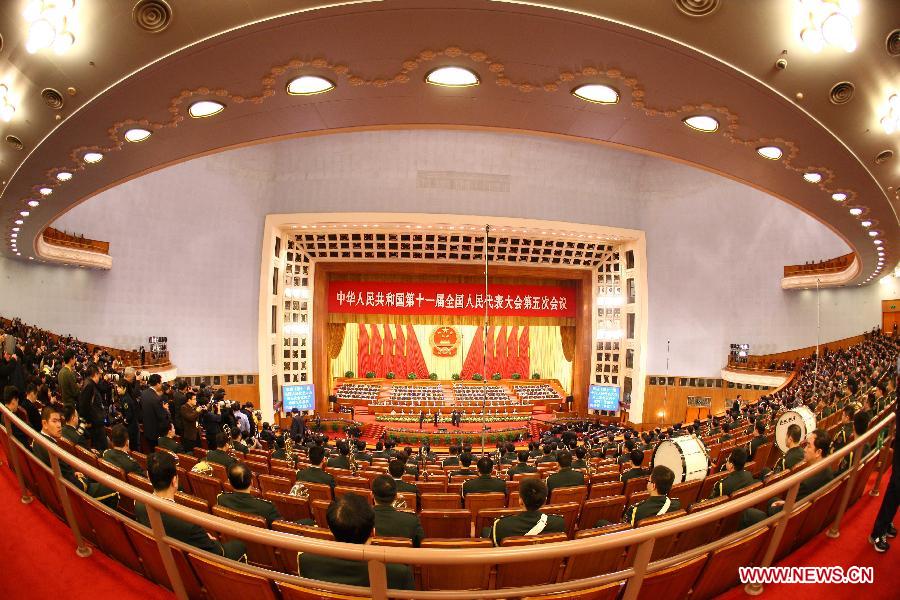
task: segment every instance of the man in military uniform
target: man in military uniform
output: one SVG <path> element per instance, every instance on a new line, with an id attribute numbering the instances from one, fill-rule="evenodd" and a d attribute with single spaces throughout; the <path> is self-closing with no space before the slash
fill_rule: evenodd
<path id="1" fill-rule="evenodd" d="M 542 448 L 543 452 L 542 456 L 538 457 L 535 462 L 535 464 L 552 463 L 557 461 L 554 451 L 554 447 L 550 444 L 546 444 Z"/>
<path id="2" fill-rule="evenodd" d="M 560 470 L 548 476 L 547 481 L 548 494 L 552 497 L 552 493 L 554 489 L 562 487 L 580 486 L 585 485 L 584 472 L 572 470 L 572 455 L 567 451 L 562 451 L 558 456 L 557 461 L 560 466 Z"/>
<path id="3" fill-rule="evenodd" d="M 477 471 L 471 468 L 471 466 L 473 459 L 473 455 L 469 453 L 464 453 L 459 456 L 459 460 L 462 467 L 461 469 L 451 472 L 449 476 L 470 475 L 476 475 Z"/>
<path id="4" fill-rule="evenodd" d="M 78 411 L 74 405 L 65 405 L 63 414 L 64 422 L 62 429 L 61 437 L 66 439 L 76 446 L 80 446 L 86 449 L 90 449 L 88 442 L 85 436 L 78 432 L 77 428 L 79 421 Z"/>
<path id="5" fill-rule="evenodd" d="M 105 450 L 102 456 L 103 460 L 108 462 L 123 469 L 126 475 L 132 473 L 143 475 L 143 470 L 140 465 L 128 454 L 129 450 L 129 438 L 128 431 L 125 425 L 120 423 L 114 426 L 111 431 L 111 437 L 113 448 Z"/>
<path id="6" fill-rule="evenodd" d="M 840 427 L 835 436 L 834 443 L 834 450 L 836 451 L 841 449 L 850 439 L 853 433 L 853 422 L 856 412 L 853 405 L 847 405 L 842 411 L 840 423 Z"/>
<path id="7" fill-rule="evenodd" d="M 756 422 L 755 425 L 756 436 L 749 442 L 748 449 L 748 460 L 754 460 L 757 449 L 768 442 L 768 438 L 766 434 L 766 424 L 764 419 L 760 417 Z"/>
<path id="8" fill-rule="evenodd" d="M 729 441 L 733 439 L 731 434 L 732 424 L 725 422 L 722 426 L 723 433 L 718 440 L 721 442 Z"/>
<path id="9" fill-rule="evenodd" d="M 587 449 L 583 446 L 578 446 L 575 451 L 576 460 L 572 464 L 572 468 L 577 469 L 587 469 L 588 465 L 585 459 L 587 455 Z"/>
<path id="10" fill-rule="evenodd" d="M 274 438 L 274 443 L 275 449 L 270 457 L 275 460 L 290 460 L 287 456 L 284 444 L 285 435 L 283 431 L 281 434 Z"/>
<path id="11" fill-rule="evenodd" d="M 804 457 L 804 453 L 803 449 L 800 445 L 801 437 L 801 430 L 798 424 L 793 424 L 788 427 L 786 434 L 786 444 L 789 448 L 778 461 L 773 472 L 777 473 L 783 470 L 789 470 L 802 461 Z M 761 473 L 763 479 L 772 473 L 770 471 Z"/>
<path id="12" fill-rule="evenodd" d="M 516 460 L 516 453 L 514 444 L 510 443 L 506 443 L 503 447 L 503 455 L 502 453 L 500 464 L 511 465 L 515 464 Z"/>
<path id="13" fill-rule="evenodd" d="M 867 431 L 870 421 L 868 414 L 862 411 L 854 415 L 853 423 L 854 433 L 848 442 L 856 439 Z M 855 451 L 851 451 L 840 463 L 837 469 L 837 473 L 843 473 L 853 464 Z M 862 450 L 862 457 L 865 458 L 871 450 L 870 444 L 865 444 Z"/>
<path id="14" fill-rule="evenodd" d="M 249 451 L 247 446 L 243 441 L 243 434 L 239 427 L 235 427 L 231 432 L 231 446 L 234 451 L 246 455 Z"/>
<path id="15" fill-rule="evenodd" d="M 384 537 L 398 537 L 410 539 L 415 547 L 419 546 L 424 536 L 424 532 L 420 520 L 414 513 L 397 511 L 392 504 L 396 500 L 398 490 L 396 481 L 387 475 L 379 475 L 373 480 L 372 489 L 375 502 L 375 534 Z"/>
<path id="16" fill-rule="evenodd" d="M 375 450 L 372 454 L 373 459 L 377 458 L 381 458 L 390 459 L 389 455 L 385 451 L 383 442 L 379 441 L 375 445 Z"/>
<path id="17" fill-rule="evenodd" d="M 363 461 L 371 463 L 372 459 L 372 455 L 366 452 L 366 442 L 362 440 L 356 440 L 355 442 L 357 451 L 355 457 L 357 462 Z"/>
<path id="18" fill-rule="evenodd" d="M 235 560 L 246 560 L 245 555 L 246 547 L 242 540 L 232 540 L 222 543 L 198 525 L 184 521 L 177 517 L 164 512 L 160 514 L 166 535 L 197 548 Z M 178 488 L 176 460 L 167 452 L 158 452 L 148 455 L 148 473 L 155 496 L 174 503 L 175 494 Z M 145 526 L 150 528 L 150 523 L 146 508 L 141 502 L 135 502 L 135 519 Z"/>
<path id="19" fill-rule="evenodd" d="M 739 447 L 733 449 L 726 463 L 726 469 L 729 474 L 725 478 L 721 479 L 716 483 L 709 498 L 715 498 L 721 496 L 728 496 L 738 490 L 756 482 L 752 474 L 744 469 L 747 459 L 747 451 L 743 448 Z"/>
<path id="20" fill-rule="evenodd" d="M 335 481 L 333 476 L 325 472 L 321 467 L 325 452 L 323 447 L 317 445 L 309 449 L 308 456 L 310 467 L 297 472 L 297 481 L 301 481 L 313 483 L 326 484 L 333 489 L 335 485 Z"/>
<path id="21" fill-rule="evenodd" d="M 529 458 L 529 451 L 523 450 L 518 452 L 518 463 L 512 466 L 508 471 L 509 478 L 512 479 L 515 474 L 524 473 L 537 473 L 537 468 L 528 464 L 527 462 Z"/>
<path id="22" fill-rule="evenodd" d="M 463 497 L 471 493 L 506 493 L 506 483 L 501 479 L 492 477 L 493 462 L 488 456 L 484 456 L 477 461 L 477 468 L 480 475 L 476 478 L 465 481 L 462 487 L 462 493 Z"/>
<path id="23" fill-rule="evenodd" d="M 78 401 L 79 392 L 74 371 L 74 367 L 76 363 L 75 352 L 71 348 L 64 351 L 62 358 L 63 365 L 58 374 L 58 387 L 62 401 L 65 407 L 75 407 Z"/>
<path id="24" fill-rule="evenodd" d="M 634 440 L 629 437 L 622 445 L 620 453 L 616 461 L 618 465 L 624 465 L 630 461 L 630 453 L 636 449 L 636 444 Z"/>
<path id="25" fill-rule="evenodd" d="M 235 492 L 227 493 L 220 493 L 217 498 L 217 504 L 225 508 L 265 518 L 268 525 L 281 518 L 278 511 L 272 502 L 253 496 L 249 492 L 252 482 L 252 472 L 244 463 L 238 462 L 228 468 L 228 479 Z"/>
<path id="26" fill-rule="evenodd" d="M 627 469 L 623 471 L 619 478 L 625 485 L 630 479 L 635 478 L 644 477 L 649 474 L 647 470 L 641 468 L 644 458 L 644 451 L 635 449 L 629 455 L 629 461 L 626 465 Z M 631 467 L 627 467 L 630 463 Z"/>
<path id="27" fill-rule="evenodd" d="M 680 499 L 675 498 L 671 499 L 667 496 L 674 482 L 674 474 L 672 470 L 662 465 L 657 465 L 651 473 L 647 486 L 650 497 L 642 502 L 627 507 L 623 514 L 623 520 L 635 527 L 643 519 L 664 514 L 681 509 Z M 596 527 L 600 527 L 610 524 L 607 520 L 602 519 L 597 522 Z"/>
<path id="28" fill-rule="evenodd" d="M 453 445 L 449 447 L 449 452 L 450 456 L 442 461 L 442 467 L 455 466 L 459 466 L 460 464 L 459 454 L 460 452 L 459 446 Z"/>
<path id="29" fill-rule="evenodd" d="M 206 461 L 223 465 L 227 469 L 238 460 L 226 453 L 230 450 L 230 440 L 225 436 L 224 432 L 218 432 L 213 441 L 213 448 L 207 452 Z"/>
<path id="30" fill-rule="evenodd" d="M 807 443 L 803 452 L 803 459 L 807 461 L 807 466 L 812 466 L 827 456 L 831 446 L 831 441 L 826 431 L 817 428 L 807 436 Z M 800 484 L 796 499 L 798 501 L 829 483 L 834 477 L 832 470 L 828 467 L 803 480 Z M 781 511 L 785 502 L 774 497 L 769 503 L 768 514 L 771 516 Z"/>
<path id="31" fill-rule="evenodd" d="M 403 458 L 391 460 L 388 466 L 388 472 L 395 481 L 397 491 L 405 493 L 410 492 L 417 493 L 417 498 L 420 493 L 416 485 L 403 480 L 402 477 L 405 471 L 406 463 Z"/>
<path id="32" fill-rule="evenodd" d="M 521 483 L 519 490 L 520 498 L 526 510 L 518 514 L 505 517 L 495 520 L 491 529 L 482 533 L 485 537 L 489 535 L 496 546 L 500 546 L 506 537 L 524 535 L 534 535 L 565 532 L 565 521 L 562 516 L 545 514 L 539 510 L 546 502 L 548 495 L 548 491 L 544 482 L 536 478 L 524 478 Z"/>
<path id="33" fill-rule="evenodd" d="M 185 453 L 185 449 L 180 443 L 175 440 L 175 429 L 174 424 L 170 424 L 168 431 L 158 439 L 158 446 L 175 454 Z"/>

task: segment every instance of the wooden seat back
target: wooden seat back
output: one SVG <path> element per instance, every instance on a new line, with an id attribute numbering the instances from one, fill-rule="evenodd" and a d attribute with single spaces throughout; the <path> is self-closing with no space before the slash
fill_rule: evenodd
<path id="1" fill-rule="evenodd" d="M 453 568 L 449 568 L 445 565 L 428 565 L 422 564 L 421 569 L 422 590 L 463 590 L 488 589 L 492 565 L 488 564 L 481 564 L 459 565 Z M 455 539 L 447 538 L 443 539 L 425 538 L 421 544 L 421 548 L 452 548 L 456 549 L 489 548 L 494 547 L 489 539 L 464 537 Z"/>
<path id="2" fill-rule="evenodd" d="M 562 562 L 562 556 L 549 558 L 511 563 L 497 564 L 496 584 L 497 588 L 546 584 L 555 582 L 558 576 Z M 504 538 L 500 547 L 517 547 L 537 544 L 563 542 L 568 539 L 565 534 L 558 533 L 530 536 L 512 536 Z"/>
<path id="3" fill-rule="evenodd" d="M 464 538 L 471 537 L 471 514 L 467 509 L 441 509 L 437 510 L 425 509 L 418 514 L 426 537 L 433 538 Z"/>

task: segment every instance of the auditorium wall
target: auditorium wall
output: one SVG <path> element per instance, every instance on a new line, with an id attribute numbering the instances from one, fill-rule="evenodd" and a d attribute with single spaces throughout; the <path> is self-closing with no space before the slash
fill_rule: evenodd
<path id="1" fill-rule="evenodd" d="M 105 272 L 0 260 L 4 289 L 0 302 L 0 312 L 99 343 L 133 348 L 151 335 L 167 335 L 173 360 L 183 373 L 255 372 L 261 236 L 265 214 L 341 211 L 455 213 L 557 220 L 641 229 L 647 232 L 649 311 L 648 373 L 666 373 L 666 340 L 670 340 L 669 372 L 687 376 L 717 377 L 731 342 L 750 343 L 754 355 L 816 344 L 816 292 L 780 290 L 782 266 L 846 254 L 846 245 L 825 226 L 784 203 L 750 187 L 691 167 L 616 149 L 546 137 L 509 133 L 436 130 L 400 130 L 347 133 L 290 140 L 229 151 L 169 167 L 105 191 L 59 218 L 55 227 L 112 243 L 113 270 Z M 880 323 L 880 300 L 886 285 L 821 291 L 821 340 L 848 337 Z"/>

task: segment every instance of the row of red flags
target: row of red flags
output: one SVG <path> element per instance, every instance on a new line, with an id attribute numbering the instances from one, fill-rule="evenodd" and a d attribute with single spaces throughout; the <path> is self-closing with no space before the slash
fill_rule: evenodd
<path id="1" fill-rule="evenodd" d="M 461 374 L 461 379 L 471 379 L 473 374 L 484 372 L 489 379 L 494 373 L 500 373 L 501 377 L 505 379 L 511 377 L 513 373 L 519 373 L 524 380 L 530 377 L 529 326 L 514 326 L 507 332 L 507 327 L 503 326 L 495 327 L 488 327 L 486 347 L 484 339 L 484 328 L 480 325 L 477 330 L 464 362 Z"/>

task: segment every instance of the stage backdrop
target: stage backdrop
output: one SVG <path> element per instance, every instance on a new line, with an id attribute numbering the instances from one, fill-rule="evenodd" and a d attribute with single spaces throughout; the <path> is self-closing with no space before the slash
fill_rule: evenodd
<path id="1" fill-rule="evenodd" d="M 483 327 L 471 325 L 411 324 L 373 324 L 347 323 L 340 338 L 340 329 L 335 329 L 336 338 L 330 341 L 332 377 L 341 377 L 350 370 L 357 377 L 364 377 L 367 371 L 374 371 L 379 377 L 393 370 L 398 380 L 405 380 L 408 372 L 415 372 L 419 357 L 415 344 L 417 340 L 427 373 L 436 373 L 439 379 L 450 380 L 454 374 L 461 374 L 465 380 L 471 380 L 471 373 L 482 373 Z M 572 375 L 571 353 L 564 352 L 561 327 L 554 325 L 532 325 L 528 326 L 490 326 L 487 346 L 489 355 L 487 376 L 499 371 L 505 378 L 518 371 L 524 380 L 530 378 L 532 373 L 539 373 L 542 378 L 556 378 L 567 393 L 571 393 Z M 411 327 L 415 339 L 411 340 L 408 332 Z M 384 352 L 388 347 L 394 348 L 394 353 Z M 337 345 L 338 340 L 342 340 L 339 351 Z M 394 359 L 385 358 L 392 354 Z"/>

